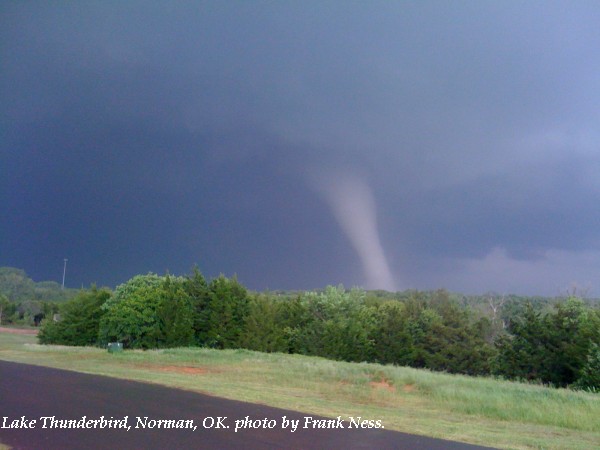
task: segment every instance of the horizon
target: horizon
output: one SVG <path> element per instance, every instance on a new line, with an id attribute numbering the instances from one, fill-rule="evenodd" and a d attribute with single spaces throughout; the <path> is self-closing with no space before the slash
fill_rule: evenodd
<path id="1" fill-rule="evenodd" d="M 389 291 L 384 289 L 369 289 L 359 286 L 348 286 L 341 284 L 327 284 L 322 286 L 304 289 L 286 289 L 268 288 L 261 290 L 250 289 L 241 281 L 237 277 L 235 273 L 229 275 L 221 273 L 213 276 L 208 276 L 198 267 L 194 265 L 188 272 L 182 273 L 175 273 L 165 272 L 164 274 L 152 272 L 144 274 L 135 274 L 129 279 L 122 282 L 114 286 L 104 285 L 98 285 L 95 283 L 91 283 L 87 286 L 73 287 L 65 283 L 65 289 L 75 291 L 83 289 L 86 290 L 94 286 L 100 289 L 107 289 L 114 291 L 119 285 L 127 283 L 133 277 L 152 274 L 164 277 L 168 275 L 176 277 L 185 277 L 191 275 L 195 267 L 197 267 L 201 274 L 209 281 L 220 276 L 224 276 L 228 278 L 236 278 L 245 287 L 251 292 L 260 293 L 272 293 L 283 292 L 287 293 L 316 292 L 324 291 L 329 286 L 337 287 L 341 286 L 348 291 L 355 289 L 363 290 L 365 293 L 374 292 L 384 292 L 390 294 L 403 294 L 409 292 L 415 292 L 432 293 L 440 291 L 445 291 L 452 295 L 459 295 L 467 297 L 514 297 L 556 299 L 560 299 L 574 297 L 590 301 L 600 300 L 600 297 L 592 296 L 590 292 L 578 286 L 573 285 L 561 292 L 558 292 L 554 295 L 543 295 L 533 294 L 529 295 L 507 292 L 488 291 L 475 293 L 469 292 L 452 291 L 442 287 L 430 289 L 418 289 L 410 288 L 393 291 Z M 54 283 L 60 288 L 62 283 L 54 280 L 37 280 L 31 277 L 29 273 L 24 269 L 10 266 L 0 266 L 0 269 L 16 269 L 24 272 L 27 277 L 35 284 L 44 283 Z"/>

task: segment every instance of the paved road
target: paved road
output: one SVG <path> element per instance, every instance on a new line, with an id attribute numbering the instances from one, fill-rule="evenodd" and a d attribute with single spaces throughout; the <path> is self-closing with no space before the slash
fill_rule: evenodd
<path id="1" fill-rule="evenodd" d="M 302 449 L 429 449 L 475 449 L 479 447 L 378 429 L 348 429 L 348 422 L 343 422 L 344 428 L 321 429 L 303 428 L 309 415 L 265 406 L 233 401 L 172 388 L 37 366 L 0 361 L 0 442 L 16 449 L 140 449 L 191 448 L 231 449 L 235 448 L 256 449 L 285 448 Z M 115 428 L 52 428 L 52 420 L 72 420 L 75 425 L 101 426 L 101 415 L 113 425 L 127 425 L 131 429 Z M 193 423 L 197 430 L 144 428 L 138 423 L 138 417 L 147 424 L 156 424 L 159 419 L 178 421 L 182 425 Z M 234 432 L 236 420 L 243 420 L 247 416 L 254 421 L 266 419 L 276 426 L 271 429 L 244 429 Z M 299 425 L 295 432 L 283 427 L 283 416 L 288 420 L 297 420 Z M 34 428 L 2 428 L 12 425 L 33 425 Z"/>

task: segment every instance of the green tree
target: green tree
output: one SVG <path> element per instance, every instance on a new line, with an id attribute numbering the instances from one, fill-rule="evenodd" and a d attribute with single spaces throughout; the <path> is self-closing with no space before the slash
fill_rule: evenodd
<path id="1" fill-rule="evenodd" d="M 595 343 L 591 343 L 588 352 L 586 364 L 581 371 L 580 376 L 574 386 L 579 389 L 590 390 L 596 392 L 600 392 L 600 346 Z"/>
<path id="2" fill-rule="evenodd" d="M 364 291 L 357 289 L 348 292 L 341 286 L 328 286 L 322 293 L 308 292 L 300 296 L 300 307 L 296 312 L 296 318 L 298 322 L 295 327 L 290 328 L 290 338 L 296 351 L 304 354 L 321 356 L 329 358 L 350 361 L 369 361 L 373 359 L 374 351 L 373 335 L 376 327 L 375 308 L 369 307 L 365 304 L 365 295 Z"/>
<path id="3" fill-rule="evenodd" d="M 113 341 L 118 341 L 131 348 L 156 348 L 168 345 L 168 343 L 187 343 L 188 332 L 184 328 L 189 325 L 191 330 L 191 306 L 188 298 L 180 301 L 178 296 L 186 297 L 184 287 L 185 279 L 178 277 L 162 277 L 151 273 L 147 275 L 139 275 L 134 277 L 127 282 L 117 287 L 113 295 L 103 306 L 105 313 L 100 323 L 99 336 L 103 344 Z M 167 331 L 170 327 L 176 325 L 176 331 Z M 177 306 L 181 307 L 183 311 L 177 312 Z"/>
<path id="4" fill-rule="evenodd" d="M 377 328 L 375 332 L 375 357 L 377 361 L 384 364 L 409 365 L 414 361 L 414 349 L 412 336 L 408 328 L 408 316 L 405 305 L 399 301 L 391 300 L 385 302 L 378 307 L 376 315 Z"/>
<path id="5" fill-rule="evenodd" d="M 56 322 L 49 318 L 43 322 L 42 326 L 38 335 L 39 342 L 43 344 L 55 344 L 81 346 L 97 345 L 98 340 L 99 324 L 104 312 L 102 306 L 110 297 L 111 293 L 106 289 L 98 289 L 93 285 L 90 290 L 83 290 L 73 299 L 62 305 L 61 312 L 61 320 Z"/>
<path id="6" fill-rule="evenodd" d="M 163 280 L 158 275 L 149 274 L 136 276 L 125 283 L 118 286 L 115 290 L 112 297 L 103 306 L 105 313 L 100 323 L 99 334 L 100 341 L 104 344 L 116 341 L 122 342 L 125 347 L 138 348 L 149 348 L 156 347 L 159 334 L 156 313 L 160 299 L 160 291 Z"/>
<path id="7" fill-rule="evenodd" d="M 285 330 L 286 325 L 285 323 L 283 303 L 275 299 L 268 294 L 257 294 L 251 297 L 249 304 L 249 308 L 245 323 L 245 328 L 241 340 L 242 347 L 252 350 L 267 352 L 288 352 L 288 337 Z"/>
<path id="8" fill-rule="evenodd" d="M 240 284 L 235 276 L 229 279 L 222 275 L 210 281 L 208 288 L 208 294 L 207 305 L 201 312 L 199 321 L 201 330 L 199 338 L 199 342 L 203 345 L 216 348 L 236 348 L 241 346 L 241 340 L 248 311 L 248 294 L 246 288 Z"/>
<path id="9" fill-rule="evenodd" d="M 10 267 L 0 267 L 0 293 L 4 294 L 11 302 L 20 302 L 34 299 L 34 290 L 35 284 L 26 274 L 23 270 Z"/>
<path id="10" fill-rule="evenodd" d="M 522 318 L 511 321 L 507 334 L 501 336 L 495 341 L 498 352 L 493 365 L 493 373 L 503 376 L 513 379 L 534 380 L 540 379 L 540 374 L 546 354 L 546 336 L 547 332 L 540 312 L 536 311 L 531 303 L 528 303 L 524 309 Z"/>
<path id="11" fill-rule="evenodd" d="M 422 367 L 434 370 L 475 375 L 490 373 L 489 360 L 495 349 L 486 341 L 488 321 L 474 320 L 469 310 L 465 307 L 460 305 L 443 289 L 432 294 L 414 293 L 405 302 L 406 329 L 410 337 L 412 351 L 405 356 L 411 358 L 409 364 L 415 367 Z"/>
<path id="12" fill-rule="evenodd" d="M 471 375 L 482 375 L 490 372 L 489 361 L 494 352 L 494 348 L 486 341 L 486 332 L 489 327 L 489 321 L 475 321 L 471 316 L 469 309 L 458 305 L 445 290 L 440 290 L 433 295 L 430 305 L 442 318 L 431 327 L 430 346 L 427 365 L 431 369 Z"/>
<path id="13" fill-rule="evenodd" d="M 572 297 L 557 305 L 553 314 L 546 315 L 544 319 L 545 329 L 545 358 L 540 369 L 540 380 L 559 386 L 566 386 L 575 382 L 586 363 L 591 336 L 586 327 L 588 320 L 588 309 L 581 299 Z"/>
<path id="14" fill-rule="evenodd" d="M 8 308 L 10 304 L 10 303 L 8 299 L 4 294 L 0 294 L 0 325 L 2 325 L 4 317 Z"/>
<path id="15" fill-rule="evenodd" d="M 43 317 L 43 312 L 42 305 L 39 301 L 31 300 L 26 300 L 17 304 L 16 311 L 18 315 L 18 320 L 22 323 L 29 325 L 35 325 L 37 326 Z"/>
<path id="16" fill-rule="evenodd" d="M 157 311 L 160 331 L 159 346 L 164 347 L 174 347 L 189 346 L 194 343 L 194 334 L 193 305 L 190 297 L 185 288 L 186 280 L 180 279 L 173 279 L 169 276 L 166 276 L 163 283 L 161 296 Z"/>
<path id="17" fill-rule="evenodd" d="M 79 293 L 74 289 L 63 289 L 59 283 L 52 281 L 35 282 L 34 289 L 34 298 L 41 302 L 61 302 L 69 300 Z"/>
<path id="18" fill-rule="evenodd" d="M 184 284 L 184 288 L 190 300 L 192 308 L 192 324 L 195 342 L 199 345 L 203 345 L 203 341 L 208 331 L 208 316 L 207 309 L 210 302 L 208 284 L 205 278 L 196 265 L 191 274 L 186 277 Z"/>
<path id="19" fill-rule="evenodd" d="M 306 346 L 306 333 L 307 325 L 311 322 L 313 318 L 308 310 L 307 303 L 303 300 L 304 294 L 297 294 L 292 297 L 282 300 L 280 304 L 279 318 L 279 322 L 282 327 L 286 342 L 286 351 L 291 354 L 310 354 Z"/>
<path id="20" fill-rule="evenodd" d="M 574 383 L 580 376 L 588 361 L 590 345 L 600 343 L 600 317 L 580 299 L 572 297 L 554 306 L 554 310 L 543 315 L 528 304 L 521 320 L 514 320 L 509 328 L 509 333 L 497 340 L 498 354 L 495 363 L 494 373 L 512 378 L 535 380 L 559 386 L 566 386 Z"/>

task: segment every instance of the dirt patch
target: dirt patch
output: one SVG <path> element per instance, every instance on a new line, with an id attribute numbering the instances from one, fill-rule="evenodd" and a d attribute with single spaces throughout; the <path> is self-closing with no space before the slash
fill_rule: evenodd
<path id="1" fill-rule="evenodd" d="M 206 374 L 214 371 L 205 368 L 199 367 L 168 365 L 167 366 L 150 364 L 141 364 L 136 366 L 141 368 L 163 372 L 180 373 L 194 375 L 202 374 Z"/>
<path id="2" fill-rule="evenodd" d="M 402 387 L 402 391 L 408 393 L 416 391 L 416 386 L 413 384 L 407 384 Z"/>
<path id="3" fill-rule="evenodd" d="M 22 329 L 16 328 L 0 327 L 0 332 L 7 333 L 15 334 L 32 335 L 37 335 L 40 331 L 36 329 Z"/>
<path id="4" fill-rule="evenodd" d="M 156 368 L 161 371 L 178 373 L 193 374 L 204 374 L 209 372 L 208 370 L 203 368 L 197 367 L 192 367 L 172 366 L 161 366 Z"/>
<path id="5" fill-rule="evenodd" d="M 383 379 L 379 381 L 373 381 L 369 382 L 369 384 L 372 388 L 377 389 L 383 389 L 391 392 L 395 392 L 396 388 L 387 381 Z"/>

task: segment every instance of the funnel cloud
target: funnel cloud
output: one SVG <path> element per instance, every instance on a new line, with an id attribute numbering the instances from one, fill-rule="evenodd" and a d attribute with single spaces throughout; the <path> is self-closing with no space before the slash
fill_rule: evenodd
<path id="1" fill-rule="evenodd" d="M 361 260 L 368 288 L 383 289 L 389 291 L 396 291 L 396 285 L 382 247 L 377 227 L 375 200 L 369 187 L 361 178 L 349 175 L 342 175 L 326 183 L 321 183 L 321 189 L 338 223 L 358 254 Z"/>

